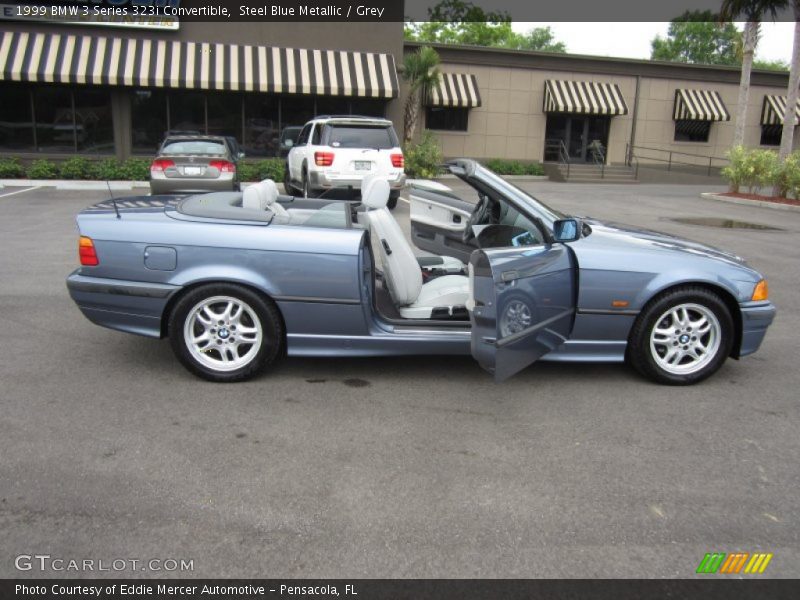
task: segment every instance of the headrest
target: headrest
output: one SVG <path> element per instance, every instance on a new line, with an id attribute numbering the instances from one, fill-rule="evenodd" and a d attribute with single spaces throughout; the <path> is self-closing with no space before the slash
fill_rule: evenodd
<path id="1" fill-rule="evenodd" d="M 267 207 L 272 206 L 277 201 L 279 193 L 277 186 L 273 180 L 269 179 L 265 179 L 258 184 L 261 189 Z"/>
<path id="2" fill-rule="evenodd" d="M 361 203 L 369 209 L 378 209 L 386 207 L 390 193 L 390 187 L 388 181 L 383 177 L 376 175 L 366 176 L 362 181 L 361 194 Z"/>
<path id="3" fill-rule="evenodd" d="M 244 190 L 242 198 L 242 207 L 245 208 L 255 210 L 266 210 L 267 206 L 263 201 L 264 194 L 259 189 L 259 185 L 256 184 L 247 186 Z"/>

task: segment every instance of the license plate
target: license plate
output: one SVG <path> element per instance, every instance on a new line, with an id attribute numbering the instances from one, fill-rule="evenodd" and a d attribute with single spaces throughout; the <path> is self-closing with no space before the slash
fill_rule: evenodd
<path id="1" fill-rule="evenodd" d="M 371 164 L 373 164 L 369 161 L 354 161 L 354 167 L 356 171 L 367 171 L 371 170 Z"/>
<path id="2" fill-rule="evenodd" d="M 204 168 L 199 166 L 185 166 L 184 169 L 184 175 L 190 176 L 201 175 L 204 173 Z"/>

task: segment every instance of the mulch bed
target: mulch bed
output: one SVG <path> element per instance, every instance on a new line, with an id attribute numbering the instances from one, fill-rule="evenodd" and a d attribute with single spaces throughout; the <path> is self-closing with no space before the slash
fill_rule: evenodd
<path id="1" fill-rule="evenodd" d="M 775 196 L 766 196 L 755 194 L 738 193 L 730 192 L 726 192 L 719 195 L 749 200 L 755 200 L 780 204 L 786 204 L 796 206 L 800 206 L 800 200 L 786 198 Z"/>

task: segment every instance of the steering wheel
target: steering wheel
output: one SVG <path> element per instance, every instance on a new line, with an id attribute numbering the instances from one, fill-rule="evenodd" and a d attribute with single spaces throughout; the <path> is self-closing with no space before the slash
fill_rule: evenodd
<path id="1" fill-rule="evenodd" d="M 462 235 L 462 242 L 469 245 L 475 237 L 473 227 L 477 225 L 489 223 L 489 216 L 491 206 L 489 197 L 484 194 L 480 194 L 478 203 L 468 219 Z"/>

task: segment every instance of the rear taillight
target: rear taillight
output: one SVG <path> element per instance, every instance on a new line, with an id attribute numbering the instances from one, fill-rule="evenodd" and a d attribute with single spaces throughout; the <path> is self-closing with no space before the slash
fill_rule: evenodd
<path id="1" fill-rule="evenodd" d="M 162 172 L 170 167 L 174 167 L 175 165 L 174 161 L 166 159 L 155 159 L 150 167 L 151 171 Z"/>
<path id="2" fill-rule="evenodd" d="M 317 151 L 314 155 L 315 161 L 316 166 L 331 166 L 333 162 L 334 158 L 334 153 L 332 152 Z"/>
<path id="3" fill-rule="evenodd" d="M 391 154 L 391 160 L 393 167 L 400 168 L 404 168 L 404 158 L 403 154 L 399 153 L 394 153 L 396 154 Z"/>
<path id="4" fill-rule="evenodd" d="M 79 254 L 80 264 L 83 266 L 97 266 L 99 262 L 96 251 L 91 238 L 82 235 L 79 240 Z"/>
<path id="5" fill-rule="evenodd" d="M 233 173 L 236 171 L 236 167 L 234 163 L 223 160 L 213 160 L 209 162 L 209 167 L 217 168 L 220 172 L 227 173 Z"/>

